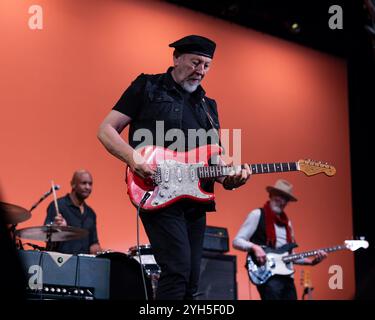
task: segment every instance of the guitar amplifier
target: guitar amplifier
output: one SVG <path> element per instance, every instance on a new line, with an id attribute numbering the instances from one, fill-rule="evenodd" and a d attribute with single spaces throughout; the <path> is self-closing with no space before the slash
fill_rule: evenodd
<path id="1" fill-rule="evenodd" d="M 56 252 L 24 251 L 18 251 L 21 262 L 27 278 L 27 297 L 30 299 L 40 300 L 45 299 L 77 299 L 84 300 L 109 299 L 110 287 L 110 259 L 97 259 L 96 257 L 88 255 L 70 255 Z"/>
<path id="2" fill-rule="evenodd" d="M 199 285 L 196 300 L 237 300 L 237 286 L 236 275 L 237 269 L 236 256 L 212 252 L 204 252 L 201 262 Z"/>
<path id="3" fill-rule="evenodd" d="M 206 228 L 204 236 L 203 249 L 208 251 L 225 253 L 224 252 L 229 252 L 229 239 L 228 232 L 227 228 L 218 227 L 212 226 L 206 226 Z"/>

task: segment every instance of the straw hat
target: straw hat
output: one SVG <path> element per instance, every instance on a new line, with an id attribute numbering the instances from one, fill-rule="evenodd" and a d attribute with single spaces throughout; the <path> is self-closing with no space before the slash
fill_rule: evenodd
<path id="1" fill-rule="evenodd" d="M 272 196 L 274 194 L 283 196 L 287 198 L 291 201 L 297 201 L 292 192 L 293 186 L 292 184 L 287 181 L 283 179 L 278 179 L 274 185 L 275 186 L 267 186 L 266 189 Z"/>

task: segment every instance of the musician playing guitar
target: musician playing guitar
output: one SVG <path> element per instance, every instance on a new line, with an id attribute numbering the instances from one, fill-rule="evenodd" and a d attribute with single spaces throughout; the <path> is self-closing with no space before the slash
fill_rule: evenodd
<path id="1" fill-rule="evenodd" d="M 141 211 L 140 216 L 151 245 L 154 256 L 161 269 L 161 274 L 157 288 L 156 299 L 192 299 L 197 291 L 207 211 L 215 211 L 214 201 L 204 202 L 190 199 L 198 194 L 212 200 L 206 192 L 213 192 L 214 179 L 206 179 L 199 182 L 201 189 L 190 188 L 191 184 L 183 184 L 186 165 L 182 167 L 173 166 L 173 159 L 163 163 L 168 166 L 163 172 L 146 162 L 147 153 L 144 149 L 141 153 L 139 146 L 154 145 L 181 153 L 209 144 L 214 144 L 219 142 L 215 134 L 206 141 L 188 135 L 190 131 L 218 132 L 219 124 L 216 102 L 206 96 L 200 84 L 209 70 L 216 46 L 213 41 L 202 36 L 190 35 L 168 45 L 175 49 L 173 55 L 173 66 L 168 69 L 166 73 L 151 75 L 140 74 L 125 91 L 117 103 L 101 124 L 98 133 L 98 138 L 110 153 L 128 165 L 128 188 L 134 185 L 136 196 L 131 198 L 136 207 L 153 207 L 159 209 L 152 212 Z M 244 185 L 250 176 L 250 167 L 246 165 L 226 177 L 217 177 L 216 181 L 223 184 L 229 190 Z M 149 182 L 150 192 L 160 173 L 164 176 L 163 187 L 151 195 L 147 191 L 147 181 Z M 124 141 L 120 134 L 129 124 L 129 144 Z M 194 180 L 197 175 L 194 167 L 189 172 L 189 179 Z M 174 197 L 179 192 L 190 192 L 189 197 Z M 171 170 L 176 170 L 176 181 L 170 176 Z M 175 199 L 171 205 L 166 206 L 166 199 Z M 137 195 L 140 201 L 135 201 Z M 179 183 L 183 187 L 176 187 Z M 164 204 L 158 208 L 159 203 Z M 131 174 L 135 179 L 130 179 Z"/>
<path id="2" fill-rule="evenodd" d="M 233 241 L 233 247 L 239 250 L 246 251 L 254 257 L 254 260 L 259 267 L 266 264 L 266 253 L 263 247 L 274 248 L 280 248 L 288 244 L 294 244 L 294 233 L 292 225 L 285 212 L 285 209 L 289 202 L 297 200 L 292 192 L 293 186 L 287 180 L 279 179 L 274 186 L 269 186 L 265 189 L 269 192 L 269 199 L 262 208 L 255 209 L 250 213 Z M 297 295 L 294 280 L 291 274 L 287 275 L 280 275 L 276 274 L 267 279 L 266 277 L 264 283 L 260 280 L 257 286 L 258 291 L 262 300 L 297 300 Z M 297 264 L 310 265 L 315 265 L 327 257 L 327 253 L 321 250 L 318 250 L 315 258 L 302 258 L 293 262 Z"/>

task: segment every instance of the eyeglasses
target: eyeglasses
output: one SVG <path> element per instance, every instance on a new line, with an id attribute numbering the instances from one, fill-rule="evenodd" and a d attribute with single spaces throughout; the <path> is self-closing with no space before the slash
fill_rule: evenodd
<path id="1" fill-rule="evenodd" d="M 202 62 L 197 63 L 199 64 L 192 62 L 192 67 L 196 70 L 200 70 L 202 66 L 203 71 L 207 71 L 210 67 L 210 65 L 206 65 L 204 61 L 200 61 Z"/>

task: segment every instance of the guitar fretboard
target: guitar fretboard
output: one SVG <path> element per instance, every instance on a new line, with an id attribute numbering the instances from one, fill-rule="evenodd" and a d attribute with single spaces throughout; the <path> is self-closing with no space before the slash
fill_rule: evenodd
<path id="1" fill-rule="evenodd" d="M 303 258 L 312 256 L 317 255 L 318 251 L 322 251 L 327 252 L 327 253 L 336 251 L 341 250 L 347 249 L 348 248 L 344 245 L 337 245 L 339 246 L 334 246 L 332 247 L 319 249 L 296 254 L 293 254 L 283 257 L 283 261 L 286 263 L 290 262 Z"/>
<path id="2" fill-rule="evenodd" d="M 275 163 L 253 164 L 249 164 L 252 174 L 258 174 L 280 172 L 284 172 L 295 171 L 299 170 L 296 162 L 285 162 L 283 163 Z M 235 170 L 235 166 L 205 166 L 203 167 L 197 167 L 198 178 L 213 178 L 230 175 Z M 241 168 L 245 167 L 242 164 Z"/>

